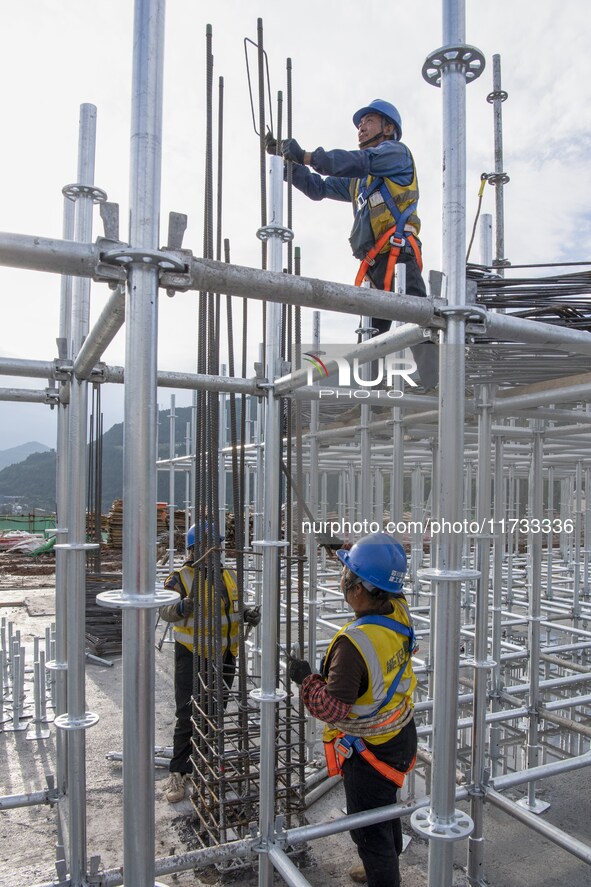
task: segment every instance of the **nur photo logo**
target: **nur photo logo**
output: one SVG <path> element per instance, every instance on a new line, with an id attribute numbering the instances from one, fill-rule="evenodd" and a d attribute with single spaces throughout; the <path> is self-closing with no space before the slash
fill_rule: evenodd
<path id="1" fill-rule="evenodd" d="M 322 351 L 310 349 L 302 352 L 302 358 L 307 364 L 307 384 L 310 386 L 321 381 L 326 387 L 320 387 L 319 398 L 348 398 L 365 399 L 373 392 L 381 398 L 398 399 L 404 396 L 404 385 L 415 389 L 418 384 L 413 376 L 418 368 L 413 358 L 395 354 L 368 360 L 350 356 L 351 344 L 331 345 Z"/>

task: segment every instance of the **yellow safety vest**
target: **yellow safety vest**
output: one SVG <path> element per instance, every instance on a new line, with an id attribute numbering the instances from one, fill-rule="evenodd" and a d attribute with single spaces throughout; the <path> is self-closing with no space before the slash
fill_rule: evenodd
<path id="1" fill-rule="evenodd" d="M 371 186 L 376 177 L 368 176 L 367 179 L 352 179 L 350 185 L 350 192 L 354 207 L 357 211 L 361 184 L 365 192 L 370 191 L 367 201 L 369 208 L 370 225 L 376 242 L 388 229 L 397 224 L 397 219 L 393 217 L 378 186 L 371 192 Z M 417 175 L 413 159 L 413 179 L 409 185 L 400 185 L 385 177 L 381 179 L 401 214 L 410 206 L 418 203 L 419 191 Z M 420 231 L 421 223 L 416 211 L 412 211 L 409 216 L 404 227 L 405 231 L 418 235 Z M 387 242 L 379 252 L 387 252 L 391 246 Z"/>
<path id="2" fill-rule="evenodd" d="M 352 642 L 364 660 L 368 675 L 368 689 L 355 701 L 347 720 L 354 720 L 373 715 L 379 707 L 380 720 L 399 708 L 403 713 L 413 706 L 412 695 L 417 682 L 409 654 L 409 637 L 378 624 L 355 625 L 356 619 L 339 629 L 329 645 L 326 658 L 327 663 L 336 639 L 344 635 Z M 413 626 L 407 602 L 403 597 L 392 597 L 393 612 L 384 616 L 408 626 Z M 380 745 L 392 739 L 399 731 L 394 720 L 392 731 L 373 736 L 371 726 L 363 736 L 374 745 Z M 405 661 L 406 665 L 391 699 L 380 709 L 381 704 L 387 696 L 389 689 Z M 323 742 L 331 742 L 342 732 L 327 725 L 324 732 Z"/>
<path id="3" fill-rule="evenodd" d="M 239 612 L 237 582 L 236 575 L 233 570 L 222 568 L 223 589 L 220 601 L 221 621 L 221 637 L 223 646 L 222 655 L 228 650 L 234 657 L 238 654 Z M 215 629 L 215 616 L 213 612 L 214 595 L 216 591 L 213 583 L 206 582 L 207 594 L 203 594 L 203 586 L 198 591 L 197 599 L 199 611 L 196 615 L 198 631 L 197 648 L 199 656 L 210 659 L 211 653 L 210 635 Z M 188 617 L 174 624 L 175 639 L 192 652 L 194 648 L 194 618 Z M 194 567 L 185 564 L 179 571 L 175 571 L 179 578 L 187 597 L 191 597 L 194 577 Z M 199 631 L 199 626 L 203 626 L 203 632 Z"/>

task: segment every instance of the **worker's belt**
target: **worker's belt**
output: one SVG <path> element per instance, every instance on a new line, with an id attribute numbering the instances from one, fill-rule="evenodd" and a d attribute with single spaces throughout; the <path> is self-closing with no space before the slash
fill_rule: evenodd
<path id="1" fill-rule="evenodd" d="M 412 761 L 407 771 L 400 771 L 382 761 L 371 752 L 362 738 L 344 734 L 340 734 L 333 741 L 324 743 L 328 775 L 333 776 L 342 774 L 343 761 L 357 753 L 385 778 L 395 783 L 398 787 L 402 787 L 406 773 L 415 766 L 416 756 Z"/>
<path id="2" fill-rule="evenodd" d="M 406 237 L 396 233 L 396 226 L 392 226 L 384 232 L 369 251 L 361 262 L 355 281 L 355 286 L 361 286 L 369 268 L 375 264 L 375 258 L 389 242 L 390 246 L 384 279 L 383 290 L 390 291 L 394 274 L 394 270 L 400 254 L 407 245 L 411 248 L 420 271 L 422 271 L 422 256 L 414 233 L 405 232 Z"/>

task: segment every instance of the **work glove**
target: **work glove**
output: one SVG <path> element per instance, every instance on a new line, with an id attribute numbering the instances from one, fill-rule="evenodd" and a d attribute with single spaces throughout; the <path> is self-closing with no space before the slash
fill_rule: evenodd
<path id="1" fill-rule="evenodd" d="M 312 672 L 309 662 L 306 660 L 291 658 L 290 662 L 289 671 L 290 677 L 293 682 L 299 685 L 301 685 L 307 676 L 309 676 Z"/>
<path id="2" fill-rule="evenodd" d="M 244 622 L 249 626 L 255 627 L 258 626 L 261 620 L 261 615 L 260 608 L 261 607 L 257 606 L 252 608 L 246 608 L 244 611 Z"/>
<path id="3" fill-rule="evenodd" d="M 194 603 L 192 597 L 184 597 L 178 602 L 177 607 L 179 614 L 182 618 L 189 618 L 193 616 L 194 608 Z"/>
<path id="4" fill-rule="evenodd" d="M 291 138 L 282 141 L 281 146 L 281 152 L 285 160 L 289 160 L 301 165 L 304 165 L 304 151 L 295 139 Z"/>
<path id="5" fill-rule="evenodd" d="M 267 154 L 272 155 L 277 155 L 277 141 L 270 130 L 265 135 L 265 145 Z"/>

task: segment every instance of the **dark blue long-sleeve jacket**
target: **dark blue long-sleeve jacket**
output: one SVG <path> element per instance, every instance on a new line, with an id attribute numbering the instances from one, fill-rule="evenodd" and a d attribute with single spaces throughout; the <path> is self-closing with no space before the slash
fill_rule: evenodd
<path id="1" fill-rule="evenodd" d="M 293 163 L 292 178 L 294 186 L 312 200 L 331 199 L 352 202 L 355 218 L 350 240 L 353 254 L 359 258 L 363 257 L 375 241 L 375 232 L 372 228 L 369 203 L 358 209 L 356 194 L 365 187 L 368 177 L 388 180 L 399 189 L 411 186 L 415 183 L 417 200 L 418 194 L 414 162 L 410 151 L 403 143 L 389 139 L 375 147 L 359 150 L 346 150 L 338 149 L 326 151 L 320 146 L 311 154 L 311 165 L 313 172 L 306 166 Z"/>

